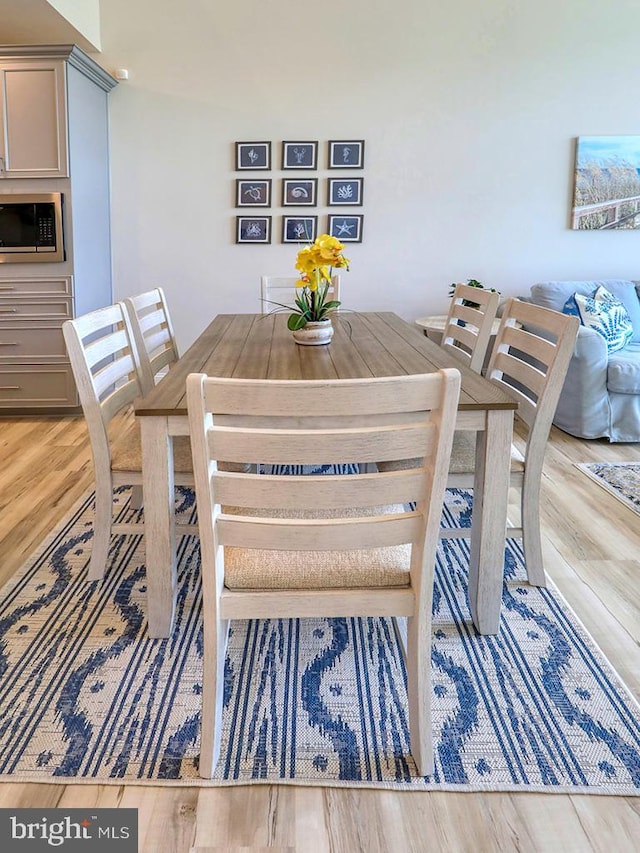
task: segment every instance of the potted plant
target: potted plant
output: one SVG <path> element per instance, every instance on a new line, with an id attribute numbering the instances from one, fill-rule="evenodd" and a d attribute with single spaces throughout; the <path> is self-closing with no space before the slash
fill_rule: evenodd
<path id="1" fill-rule="evenodd" d="M 471 287 L 489 290 L 490 292 L 497 293 L 501 293 L 497 289 L 490 287 L 486 287 L 479 281 L 475 279 L 470 279 L 465 283 Z M 469 300 L 463 300 L 463 305 L 476 308 L 480 306 L 476 303 Z M 452 283 L 450 287 L 449 296 L 453 296 L 458 283 Z"/>
<path id="2" fill-rule="evenodd" d="M 342 254 L 344 246 L 338 239 L 327 234 L 318 236 L 315 241 L 299 250 L 295 267 L 300 273 L 300 278 L 295 282 L 296 289 L 295 306 L 273 303 L 279 306 L 275 311 L 286 310 L 291 311 L 287 324 L 297 343 L 314 345 L 329 343 L 333 335 L 331 320 L 331 313 L 341 305 L 341 301 L 328 298 L 334 268 L 349 270 L 349 259 Z"/>

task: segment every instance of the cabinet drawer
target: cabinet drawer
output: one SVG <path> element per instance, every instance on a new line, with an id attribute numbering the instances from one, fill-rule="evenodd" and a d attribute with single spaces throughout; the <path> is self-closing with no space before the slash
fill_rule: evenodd
<path id="1" fill-rule="evenodd" d="M 77 405 L 77 397 L 70 365 L 26 365 L 5 370 L 0 366 L 0 409 L 19 406 L 45 407 Z"/>
<path id="2" fill-rule="evenodd" d="M 28 295 L 28 296 L 39 295 L 72 297 L 72 276 L 62 276 L 60 277 L 50 277 L 23 279 L 10 279 L 4 278 L 0 279 L 0 297 Z"/>
<path id="3" fill-rule="evenodd" d="M 60 360 L 69 361 L 62 331 L 61 325 L 40 325 L 36 328 L 20 326 L 9 328 L 3 325 L 0 328 L 0 364 L 18 361 L 24 362 L 33 361 L 40 362 L 44 360 Z"/>
<path id="4" fill-rule="evenodd" d="M 31 320 L 50 320 L 55 319 L 64 320 L 72 316 L 72 299 L 63 297 L 43 297 L 37 296 L 32 298 L 4 297 L 0 295 L 0 323 L 14 322 L 23 318 Z"/>

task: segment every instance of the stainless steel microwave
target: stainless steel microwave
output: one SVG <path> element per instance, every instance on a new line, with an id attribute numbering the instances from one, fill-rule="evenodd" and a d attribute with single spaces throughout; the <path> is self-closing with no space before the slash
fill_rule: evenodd
<path id="1" fill-rule="evenodd" d="M 63 198 L 62 193 L 35 193 L 31 194 L 0 194 L 0 263 L 49 262 L 60 262 L 64 260 L 62 216 Z"/>

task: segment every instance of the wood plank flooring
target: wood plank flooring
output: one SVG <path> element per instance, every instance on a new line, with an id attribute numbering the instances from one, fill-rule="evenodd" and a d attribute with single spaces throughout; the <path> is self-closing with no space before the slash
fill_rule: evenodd
<path id="1" fill-rule="evenodd" d="M 519 851 L 523 853 L 635 853 L 640 847 L 640 797 L 621 797 L 518 794 L 397 793 L 382 791 L 271 786 L 199 789 L 138 786 L 0 784 L 0 807 L 133 807 L 139 809 L 140 853 L 219 853 L 273 851 L 279 853 L 406 853 Z M 544 552 L 547 571 L 638 699 L 640 694 L 640 518 L 575 468 L 574 461 L 640 461 L 640 444 L 609 444 L 603 441 L 581 441 L 553 429 L 546 457 L 542 498 Z M 0 583 L 5 583 L 52 528 L 92 483 L 91 456 L 83 420 L 78 418 L 0 418 Z"/>

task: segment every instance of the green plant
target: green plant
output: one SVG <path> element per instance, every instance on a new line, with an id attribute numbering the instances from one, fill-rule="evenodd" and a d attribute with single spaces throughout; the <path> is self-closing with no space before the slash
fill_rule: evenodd
<path id="1" fill-rule="evenodd" d="M 466 282 L 468 286 L 489 290 L 490 292 L 501 293 L 497 290 L 495 288 L 489 287 L 488 288 L 479 281 L 475 279 L 470 279 Z M 449 296 L 453 296 L 458 283 L 452 283 L 450 287 Z"/>

